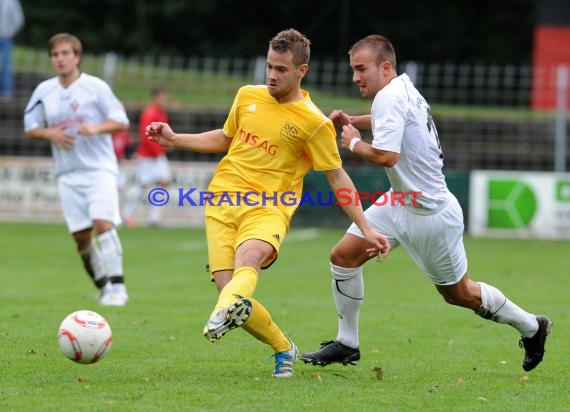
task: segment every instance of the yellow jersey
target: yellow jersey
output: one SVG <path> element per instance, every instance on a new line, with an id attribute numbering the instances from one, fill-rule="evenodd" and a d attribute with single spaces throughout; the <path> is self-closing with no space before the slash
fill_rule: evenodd
<path id="1" fill-rule="evenodd" d="M 233 137 L 228 152 L 221 160 L 207 190 L 217 195 L 233 196 L 251 192 L 265 195 L 276 200 L 272 205 L 277 206 L 290 219 L 301 199 L 303 179 L 312 167 L 316 171 L 334 170 L 342 166 L 336 139 L 336 131 L 331 121 L 311 100 L 308 92 L 302 89 L 303 99 L 290 103 L 279 104 L 269 93 L 265 85 L 253 86 L 242 86 L 237 93 L 223 128 L 224 135 Z M 298 202 L 280 202 L 283 193 L 295 193 Z"/>

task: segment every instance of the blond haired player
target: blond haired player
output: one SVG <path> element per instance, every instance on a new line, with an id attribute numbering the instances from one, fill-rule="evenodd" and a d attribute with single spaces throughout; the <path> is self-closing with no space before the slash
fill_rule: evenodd
<path id="1" fill-rule="evenodd" d="M 291 377 L 298 351 L 294 343 L 284 335 L 262 304 L 252 297 L 262 269 L 269 267 L 277 258 L 280 246 L 286 236 L 296 205 L 281 202 L 280 194 L 293 191 L 300 197 L 303 178 L 311 168 L 325 173 L 332 189 L 347 188 L 354 190 L 354 185 L 342 167 L 336 141 L 336 133 L 332 122 L 314 105 L 306 91 L 301 89 L 300 84 L 307 72 L 310 53 L 310 41 L 295 29 L 279 32 L 269 43 L 266 67 L 266 85 L 246 86 L 239 89 L 223 128 L 196 134 L 175 134 L 167 124 L 153 122 L 146 128 L 149 138 L 168 148 L 174 148 L 203 152 L 228 152 L 219 164 L 209 187 L 216 197 L 206 208 L 206 232 L 209 256 L 209 270 L 220 294 L 211 316 L 204 329 L 204 336 L 213 342 L 219 339 L 228 331 L 239 326 L 272 348 L 275 353 L 274 377 Z M 370 245 L 371 253 L 387 253 L 390 248 L 386 238 L 370 229 L 365 221 L 360 205 L 346 205 L 344 210 L 363 232 Z M 252 197 L 244 204 L 243 193 L 258 193 L 259 197 Z"/>
<path id="2" fill-rule="evenodd" d="M 123 306 L 128 300 L 123 273 L 122 246 L 115 227 L 120 221 L 117 179 L 118 167 L 110 133 L 127 129 L 129 122 L 124 107 L 103 80 L 81 72 L 79 68 L 82 52 L 81 42 L 76 36 L 66 33 L 60 33 L 51 37 L 48 43 L 49 56 L 57 76 L 42 82 L 35 89 L 25 109 L 24 124 L 26 134 L 32 138 L 50 140 L 54 159 L 54 172 L 57 179 L 63 212 L 69 230 L 75 241 L 86 270 L 100 291 L 99 301 L 102 305 Z"/>

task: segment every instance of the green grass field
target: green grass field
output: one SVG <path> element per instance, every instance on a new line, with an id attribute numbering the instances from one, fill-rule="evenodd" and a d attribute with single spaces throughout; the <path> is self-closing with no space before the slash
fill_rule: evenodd
<path id="1" fill-rule="evenodd" d="M 83 272 L 73 244 L 63 225 L 0 224 L 0 264 L 2 275 L 0 302 L 0 409 L 4 411 L 475 411 L 570 411 L 569 379 L 570 339 L 569 292 L 570 242 L 466 239 L 471 277 L 494 285 L 530 312 L 547 314 L 555 322 L 544 361 L 536 370 L 526 374 L 520 366 L 524 350 L 518 348 L 518 333 L 510 327 L 486 321 L 466 310 L 446 305 L 432 286 L 400 248 L 385 261 L 366 264 L 366 296 L 361 315 L 361 363 L 353 368 L 336 365 L 323 368 L 297 362 L 293 379 L 278 380 L 271 377 L 273 362 L 271 350 L 238 328 L 213 345 L 205 340 L 200 333 L 218 295 L 204 270 L 206 251 L 202 229 L 120 229 L 131 302 L 122 309 L 96 306 L 96 291 Z M 322 340 L 335 338 L 337 321 L 330 290 L 328 252 L 343 230 L 294 229 L 284 243 L 279 260 L 262 276 L 255 295 L 271 311 L 274 319 L 303 351 L 314 350 Z M 68 313 L 80 309 L 93 309 L 107 318 L 113 330 L 113 348 L 99 363 L 87 366 L 75 364 L 62 356 L 57 345 L 58 325 Z"/>

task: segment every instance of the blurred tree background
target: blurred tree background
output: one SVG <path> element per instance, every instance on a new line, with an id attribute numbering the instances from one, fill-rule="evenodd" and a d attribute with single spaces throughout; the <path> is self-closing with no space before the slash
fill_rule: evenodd
<path id="1" fill-rule="evenodd" d="M 435 62 L 510 63 L 514 64 L 531 63 L 533 34 L 537 12 L 537 0 L 481 0 L 468 2 L 453 0 L 409 0 L 405 2 L 390 1 L 350 0 L 309 1 L 305 0 L 268 1 L 252 0 L 62 0 L 51 2 L 39 0 L 21 0 L 26 17 L 26 26 L 16 39 L 19 45 L 44 48 L 48 38 L 56 32 L 67 31 L 80 36 L 88 53 L 114 51 L 124 54 L 141 54 L 162 52 L 183 55 L 202 55 L 251 57 L 265 54 L 268 40 L 280 30 L 293 27 L 307 35 L 313 43 L 312 53 L 320 57 L 345 58 L 348 47 L 358 38 L 371 33 L 383 34 L 394 42 L 400 60 L 411 60 Z"/>

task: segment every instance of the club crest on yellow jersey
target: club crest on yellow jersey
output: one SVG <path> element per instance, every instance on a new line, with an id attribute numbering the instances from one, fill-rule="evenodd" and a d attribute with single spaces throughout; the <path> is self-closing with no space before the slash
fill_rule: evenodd
<path id="1" fill-rule="evenodd" d="M 301 133 L 301 131 L 299 127 L 287 121 L 286 121 L 281 128 L 280 132 L 281 138 L 285 141 L 289 141 L 293 139 L 295 139 L 299 137 Z"/>

